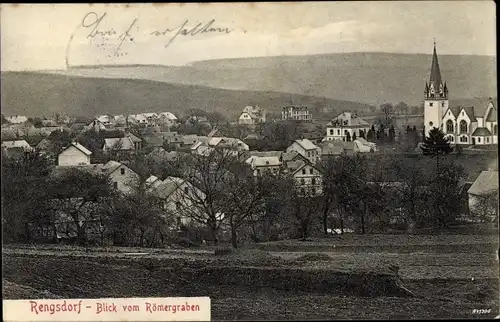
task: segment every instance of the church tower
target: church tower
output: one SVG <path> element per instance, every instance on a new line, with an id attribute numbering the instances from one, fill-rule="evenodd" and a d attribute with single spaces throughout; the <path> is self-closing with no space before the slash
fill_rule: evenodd
<path id="1" fill-rule="evenodd" d="M 427 135 L 432 128 L 441 128 L 442 119 L 449 106 L 448 93 L 446 82 L 443 84 L 440 71 L 436 49 L 436 45 L 434 41 L 434 48 L 431 67 L 430 81 L 425 83 L 425 89 L 424 93 L 425 97 L 424 102 L 424 120 L 425 134 Z"/>

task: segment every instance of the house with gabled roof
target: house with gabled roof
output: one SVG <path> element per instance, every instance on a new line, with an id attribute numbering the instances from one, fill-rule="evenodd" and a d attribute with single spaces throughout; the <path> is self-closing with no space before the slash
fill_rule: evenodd
<path id="1" fill-rule="evenodd" d="M 498 175 L 498 171 L 493 171 L 489 170 L 487 171 L 482 171 L 467 191 L 469 198 L 469 209 L 471 213 L 477 215 L 491 219 L 495 219 L 498 215 L 498 196 L 499 190 Z"/>
<path id="2" fill-rule="evenodd" d="M 254 176 L 271 175 L 276 175 L 280 173 L 283 164 L 280 157 L 276 156 L 251 156 L 244 161 L 249 164 L 253 171 Z"/>
<path id="3" fill-rule="evenodd" d="M 73 166 L 90 165 L 91 163 L 90 159 L 92 152 L 86 148 L 82 145 L 76 142 L 73 142 L 63 150 L 58 156 L 58 166 Z"/>
<path id="4" fill-rule="evenodd" d="M 13 116 L 9 116 L 5 117 L 5 119 L 8 123 L 13 124 L 22 124 L 28 122 L 28 118 L 25 116 L 19 115 L 15 115 Z"/>
<path id="5" fill-rule="evenodd" d="M 238 119 L 238 123 L 241 125 L 255 125 L 266 122 L 266 113 L 263 109 L 258 106 L 246 106 L 243 110 Z"/>
<path id="6" fill-rule="evenodd" d="M 295 169 L 291 173 L 295 181 L 296 188 L 298 189 L 299 194 L 303 195 L 314 196 L 322 194 L 322 185 L 323 175 L 320 170 L 311 163 L 307 162 L 308 163 L 303 163 Z"/>
<path id="7" fill-rule="evenodd" d="M 105 142 L 103 146 L 103 151 L 105 152 L 118 151 L 135 151 L 135 145 L 131 138 L 128 136 L 124 136 L 126 137 L 116 138 L 105 138 L 104 140 Z"/>
<path id="8" fill-rule="evenodd" d="M 299 140 L 295 140 L 286 150 L 287 153 L 294 151 L 299 153 L 306 158 L 314 165 L 321 157 L 321 148 L 316 145 L 307 139 L 301 139 Z"/>
<path id="9" fill-rule="evenodd" d="M 123 163 L 111 160 L 102 166 L 102 172 L 108 174 L 111 179 L 114 188 L 123 193 L 130 193 L 134 191 L 138 187 L 140 178 L 138 174 Z"/>

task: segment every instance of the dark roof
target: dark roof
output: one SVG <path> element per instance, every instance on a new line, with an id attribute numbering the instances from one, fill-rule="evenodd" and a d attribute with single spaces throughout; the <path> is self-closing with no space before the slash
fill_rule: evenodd
<path id="1" fill-rule="evenodd" d="M 437 91 L 442 83 L 442 80 L 439 65 L 435 44 L 434 43 L 434 48 L 431 66 L 430 83 L 434 85 L 434 89 Z"/>
<path id="2" fill-rule="evenodd" d="M 481 128 L 477 128 L 473 133 L 472 136 L 491 136 L 491 132 L 486 128 L 482 127 Z"/>
<path id="3" fill-rule="evenodd" d="M 490 111 L 486 118 L 486 121 L 489 122 L 497 122 L 497 110 L 495 106 L 494 108 L 490 109 Z"/>
<path id="4" fill-rule="evenodd" d="M 488 107 L 490 102 L 496 107 L 497 105 L 497 100 L 494 98 L 475 97 L 475 98 L 460 99 L 452 100 L 450 101 L 450 105 L 457 106 L 472 106 L 474 107 L 474 111 L 476 114 L 476 116 L 480 116 L 483 117 Z"/>
<path id="5" fill-rule="evenodd" d="M 452 113 L 455 117 L 458 117 L 459 114 L 461 109 L 461 106 L 453 106 L 448 108 Z M 446 110 L 446 112 L 445 115 L 447 112 Z"/>
<path id="6" fill-rule="evenodd" d="M 464 107 L 462 108 L 468 116 L 472 123 L 473 122 L 477 122 L 475 115 L 474 107 Z"/>

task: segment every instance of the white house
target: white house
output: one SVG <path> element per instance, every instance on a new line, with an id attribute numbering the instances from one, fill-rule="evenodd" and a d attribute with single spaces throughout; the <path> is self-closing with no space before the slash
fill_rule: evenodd
<path id="1" fill-rule="evenodd" d="M 90 157 L 92 152 L 77 142 L 73 142 L 73 143 L 64 149 L 58 156 L 58 166 L 71 166 L 90 165 Z"/>
<path id="2" fill-rule="evenodd" d="M 295 180 L 296 187 L 301 195 L 322 195 L 322 180 L 323 176 L 321 172 L 315 167 L 311 164 L 307 163 L 304 163 L 291 174 Z"/>
<path id="3" fill-rule="evenodd" d="M 190 150 L 192 154 L 204 156 L 208 156 L 209 155 L 213 152 L 214 148 L 209 145 L 209 144 L 202 141 L 199 141 L 197 142 L 191 146 Z"/>
<path id="4" fill-rule="evenodd" d="M 97 132 L 106 130 L 106 125 L 97 118 L 96 117 L 93 121 L 84 127 L 84 131 L 88 131 L 92 130 L 97 131 Z"/>
<path id="5" fill-rule="evenodd" d="M 266 122 L 266 113 L 264 110 L 257 106 L 246 106 L 243 110 L 238 120 L 238 123 L 242 125 L 255 125 L 257 124 Z"/>
<path id="6" fill-rule="evenodd" d="M 135 114 L 137 115 L 128 115 L 127 119 L 128 123 L 133 124 L 135 124 L 141 126 L 145 126 L 148 124 L 148 120 L 147 119 L 144 115 L 140 114 Z"/>
<path id="7" fill-rule="evenodd" d="M 425 83 L 424 98 L 424 120 L 425 132 L 427 135 L 432 128 L 440 128 L 452 144 L 467 145 L 485 145 L 498 144 L 497 113 L 496 102 L 491 98 L 486 100 L 478 98 L 473 100 L 472 106 L 449 106 L 449 100 L 447 83 L 442 81 L 435 45 L 432 59 L 430 81 Z"/>
<path id="8" fill-rule="evenodd" d="M 490 170 L 481 172 L 474 182 L 468 190 L 469 202 L 469 209 L 471 213 L 476 215 L 490 217 L 493 219 L 498 215 L 498 171 L 493 171 Z"/>
<path id="9" fill-rule="evenodd" d="M 178 119 L 173 113 L 169 112 L 163 112 L 158 114 L 158 120 L 163 123 L 170 124 L 177 122 Z"/>
<path id="10" fill-rule="evenodd" d="M 287 106 L 282 108 L 282 120 L 308 121 L 312 121 L 312 115 L 307 106 Z"/>
<path id="11" fill-rule="evenodd" d="M 128 167 L 122 163 L 111 160 L 102 167 L 102 172 L 107 173 L 110 177 L 113 183 L 114 188 L 123 193 L 129 193 L 133 191 L 138 185 L 140 179 L 138 174 Z"/>
<path id="12" fill-rule="evenodd" d="M 282 162 L 278 156 L 250 156 L 245 162 L 250 165 L 254 172 L 254 176 L 268 175 L 270 174 L 275 175 L 280 172 L 282 166 Z"/>
<path id="13" fill-rule="evenodd" d="M 312 164 L 315 164 L 321 157 L 321 149 L 309 140 L 307 139 L 303 139 L 299 140 L 295 140 L 287 149 L 286 152 L 288 153 L 294 151 L 295 151 L 299 153 L 303 156 L 307 158 Z"/>
<path id="14" fill-rule="evenodd" d="M 28 120 L 29 119 L 25 116 L 17 115 L 13 116 L 9 116 L 5 117 L 5 120 L 11 124 L 22 124 L 27 122 Z"/>
<path id="15" fill-rule="evenodd" d="M 105 115 L 100 115 L 95 118 L 100 122 L 107 127 L 110 126 L 114 125 L 114 120 L 115 120 L 113 116 L 104 114 Z"/>
<path id="16" fill-rule="evenodd" d="M 357 114 L 348 112 L 343 112 L 327 124 L 326 131 L 326 135 L 323 141 L 351 141 L 354 137 L 359 138 L 365 137 L 370 129 L 370 124 L 363 119 L 357 116 Z"/>

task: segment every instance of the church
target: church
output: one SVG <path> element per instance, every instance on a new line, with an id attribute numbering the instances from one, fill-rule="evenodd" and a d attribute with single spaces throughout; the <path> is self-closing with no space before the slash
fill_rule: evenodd
<path id="1" fill-rule="evenodd" d="M 478 99 L 473 106 L 449 106 L 449 95 L 447 84 L 442 81 L 436 49 L 435 43 L 434 48 L 431 67 L 430 80 L 425 83 L 424 100 L 424 127 L 426 136 L 432 128 L 439 127 L 445 134 L 451 144 L 470 145 L 486 145 L 497 144 L 497 112 L 496 103 L 491 98 L 485 101 Z"/>

